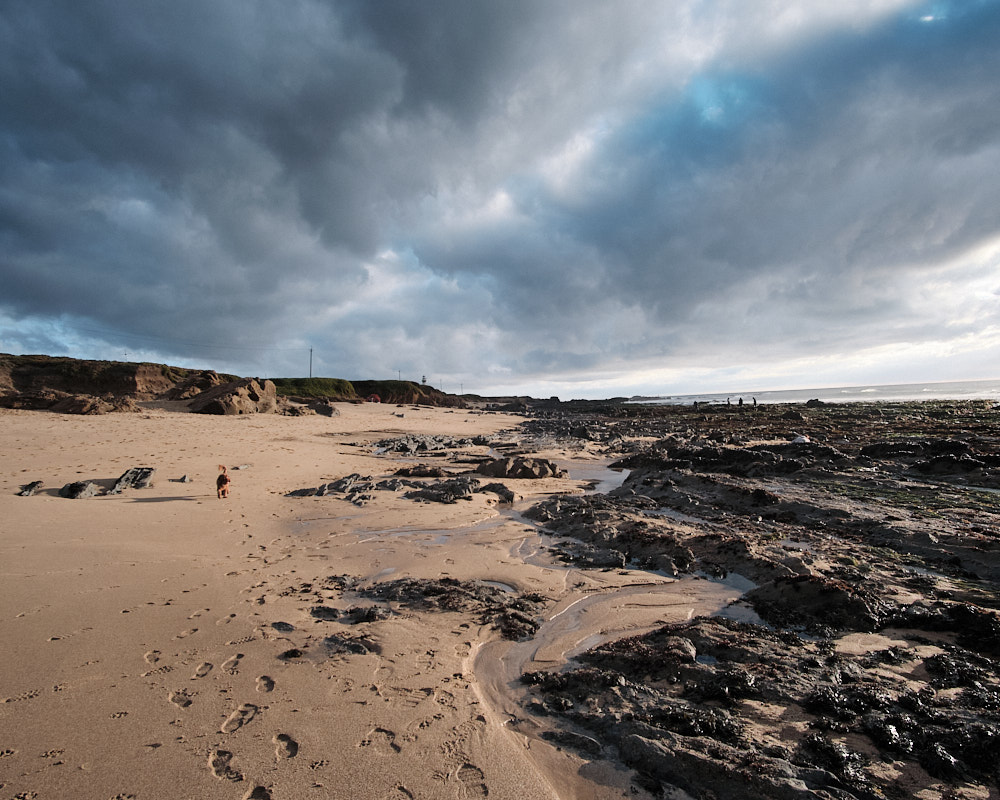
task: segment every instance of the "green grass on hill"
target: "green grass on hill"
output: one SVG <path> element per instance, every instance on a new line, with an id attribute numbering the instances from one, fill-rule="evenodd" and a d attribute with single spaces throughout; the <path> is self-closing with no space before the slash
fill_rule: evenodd
<path id="1" fill-rule="evenodd" d="M 313 377 L 315 378 L 273 378 L 279 396 L 291 396 L 307 398 L 331 398 L 345 400 L 355 400 L 358 396 L 351 382 L 343 379 Z"/>

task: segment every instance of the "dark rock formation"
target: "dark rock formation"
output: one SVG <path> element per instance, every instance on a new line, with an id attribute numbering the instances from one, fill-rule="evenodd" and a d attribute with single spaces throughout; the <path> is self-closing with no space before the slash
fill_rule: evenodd
<path id="1" fill-rule="evenodd" d="M 448 472 L 439 467 L 422 464 L 418 464 L 411 467 L 405 467 L 396 471 L 395 475 L 403 477 L 424 478 L 444 478 L 449 476 Z"/>
<path id="2" fill-rule="evenodd" d="M 101 494 L 101 489 L 97 484 L 87 481 L 80 481 L 64 485 L 59 491 L 60 496 L 71 499 L 77 499 L 94 497 Z"/>
<path id="3" fill-rule="evenodd" d="M 471 500 L 473 493 L 477 491 L 480 484 L 479 480 L 466 476 L 462 476 L 435 484 L 429 484 L 408 493 L 404 496 L 409 499 L 418 499 L 449 504 L 462 500 Z"/>
<path id="4" fill-rule="evenodd" d="M 333 403 L 323 400 L 315 400 L 308 405 L 308 407 L 320 416 L 333 417 L 340 416 L 340 412 Z"/>
<path id="5" fill-rule="evenodd" d="M 521 457 L 507 457 L 483 463 L 476 468 L 476 473 L 489 477 L 499 478 L 538 479 L 553 477 L 557 478 L 566 477 L 567 472 L 546 459 L 541 459 Z"/>
<path id="6" fill-rule="evenodd" d="M 534 594 L 518 596 L 491 585 L 475 581 L 460 581 L 449 577 L 436 580 L 404 578 L 378 584 L 363 591 L 364 596 L 402 603 L 404 607 L 428 611 L 462 611 L 478 613 L 481 624 L 492 624 L 500 633 L 503 638 L 515 640 L 526 638 L 539 629 L 536 617 L 547 598 Z"/>
<path id="7" fill-rule="evenodd" d="M 487 445 L 488 441 L 481 437 L 469 438 L 457 438 L 440 435 L 424 435 L 415 434 L 406 436 L 382 440 L 376 443 L 376 447 L 379 452 L 409 454 L 431 452 L 442 452 L 448 450 L 465 448 L 475 445 Z"/>
<path id="8" fill-rule="evenodd" d="M 480 487 L 475 490 L 478 493 L 492 493 L 497 495 L 502 503 L 513 503 L 517 497 L 515 493 L 503 484 L 494 482 Z"/>
<path id="9" fill-rule="evenodd" d="M 114 485 L 108 492 L 110 494 L 119 494 L 126 489 L 140 489 L 152 487 L 152 479 L 155 469 L 147 467 L 134 467 L 129 469 L 118 479 Z"/>
<path id="10" fill-rule="evenodd" d="M 25 497 L 32 496 L 38 488 L 39 488 L 44 484 L 39 479 L 38 481 L 34 481 L 22 486 L 20 490 L 17 494 Z"/>
<path id="11" fill-rule="evenodd" d="M 878 630 L 891 608 L 872 592 L 850 585 L 845 582 L 811 575 L 799 575 L 779 578 L 748 593 L 746 599 L 763 619 L 785 627 L 797 625 L 810 626 L 821 625 L 843 630 L 870 631 Z"/>

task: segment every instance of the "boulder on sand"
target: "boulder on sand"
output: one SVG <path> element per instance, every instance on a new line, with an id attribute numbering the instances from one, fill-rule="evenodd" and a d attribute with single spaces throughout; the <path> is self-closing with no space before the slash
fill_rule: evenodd
<path id="1" fill-rule="evenodd" d="M 108 494 L 120 494 L 126 489 L 136 488 L 134 489 L 149 488 L 152 484 L 152 479 L 155 469 L 148 467 L 132 467 L 127 470 L 116 482 L 112 488 L 108 491 Z"/>
<path id="2" fill-rule="evenodd" d="M 71 499 L 75 499 L 88 498 L 98 496 L 101 492 L 100 486 L 90 481 L 80 481 L 64 485 L 59 491 L 59 496 Z"/>
<path id="3" fill-rule="evenodd" d="M 269 380 L 259 382 L 251 377 L 239 380 L 225 383 L 200 394 L 189 403 L 190 410 L 196 413 L 223 415 L 236 415 L 275 412 L 278 404 L 275 384 Z"/>

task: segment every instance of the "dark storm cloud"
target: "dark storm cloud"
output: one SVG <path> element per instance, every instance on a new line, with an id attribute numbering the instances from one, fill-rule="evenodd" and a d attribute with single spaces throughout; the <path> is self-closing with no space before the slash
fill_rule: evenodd
<path id="1" fill-rule="evenodd" d="M 22 347 L 59 336 L 27 329 L 59 319 L 71 347 L 73 325 L 145 338 L 167 358 L 203 355 L 183 342 L 244 342 L 278 350 L 315 344 L 329 370 L 349 377 L 396 369 L 461 375 L 544 376 L 647 368 L 658 359 L 723 361 L 758 350 L 792 357 L 940 335 L 942 320 L 928 321 L 922 284 L 931 276 L 949 293 L 956 275 L 978 280 L 986 266 L 942 267 L 999 236 L 1000 183 L 986 179 L 1000 163 L 1000 2 L 933 3 L 842 3 L 835 13 L 823 4 L 678 3 L 659 10 L 646 3 L 514 2 L 172 2 L 5 2 L 0 17 L 0 311 L 16 323 L 0 339 Z M 238 352 L 219 351 L 235 370 L 250 371 Z"/>
<path id="2" fill-rule="evenodd" d="M 766 335 L 775 322 L 790 316 L 798 325 L 831 314 L 867 337 L 893 313 L 899 283 L 877 281 L 874 275 L 899 271 L 900 282 L 920 279 L 919 267 L 953 257 L 997 233 L 1000 184 L 982 178 L 996 168 L 1000 154 L 1000 52 L 996 48 L 1000 5 L 961 6 L 939 24 L 896 18 L 865 34 L 802 42 L 795 51 L 729 72 L 709 72 L 624 124 L 597 145 L 569 201 L 534 190 L 516 197 L 532 221 L 487 261 L 461 248 L 455 255 L 428 247 L 428 260 L 491 267 L 510 258 L 512 310 L 524 306 L 522 279 L 527 273 L 535 296 L 566 299 L 553 305 L 552 313 L 580 323 L 611 297 L 641 309 L 680 336 L 711 337 L 713 329 L 732 336 L 732 294 L 763 289 L 762 305 L 741 321 Z M 525 240 L 540 219 L 549 245 L 525 265 Z M 714 326 L 689 326 L 692 306 L 719 306 Z M 593 291 L 590 300 L 574 296 L 582 268 Z"/>

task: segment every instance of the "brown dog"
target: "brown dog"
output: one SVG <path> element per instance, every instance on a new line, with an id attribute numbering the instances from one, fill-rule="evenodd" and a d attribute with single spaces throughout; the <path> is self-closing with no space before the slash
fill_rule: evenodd
<path id="1" fill-rule="evenodd" d="M 228 498 L 231 484 L 231 479 L 228 473 L 227 467 L 224 465 L 218 465 L 221 472 L 217 479 L 217 494 L 219 499 Z"/>

